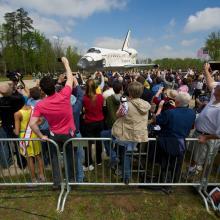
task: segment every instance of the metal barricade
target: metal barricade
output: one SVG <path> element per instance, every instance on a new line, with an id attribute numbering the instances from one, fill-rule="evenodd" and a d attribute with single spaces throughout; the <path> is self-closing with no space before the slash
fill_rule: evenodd
<path id="1" fill-rule="evenodd" d="M 207 164 L 204 165 L 203 173 L 192 175 L 189 168 L 193 161 L 193 157 L 195 149 L 195 142 L 199 140 L 195 138 L 186 138 L 186 148 L 184 152 L 181 156 L 175 156 L 169 155 L 162 151 L 158 145 L 156 138 L 149 138 L 148 142 L 139 144 L 128 151 L 123 147 L 116 144 L 109 138 L 72 138 L 65 142 L 63 147 L 66 182 L 66 192 L 63 199 L 60 211 L 64 210 L 65 203 L 72 186 L 77 185 L 116 186 L 123 186 L 126 184 L 130 186 L 151 186 L 164 187 L 167 191 L 172 186 L 195 186 L 205 202 L 204 196 L 201 192 L 204 186 L 204 182 Z M 87 155 L 92 154 L 84 160 L 84 179 L 79 181 L 78 173 L 80 168 L 78 167 L 83 165 L 76 161 L 79 161 L 77 149 L 82 149 L 82 147 Z M 70 178 L 70 172 L 68 172 L 68 166 L 70 166 L 68 160 L 74 162 L 72 163 L 73 171 Z M 101 162 L 100 159 L 100 146 L 101 148 Z M 69 149 L 67 154 L 67 148 Z"/>
<path id="2" fill-rule="evenodd" d="M 52 186 L 54 183 L 55 176 L 59 176 L 58 189 L 61 188 L 57 206 L 58 211 L 65 186 L 64 181 L 61 164 L 62 158 L 58 145 L 53 140 L 49 139 L 47 141 L 40 139 L 33 139 L 11 138 L 6 138 L 4 139 L 0 139 L 0 153 L 1 151 L 0 160 L 0 187 L 11 186 L 25 186 L 29 187 L 42 186 Z M 53 166 L 55 164 L 56 166 L 56 172 Z"/>
<path id="3" fill-rule="evenodd" d="M 196 138 L 186 138 L 186 148 L 183 154 L 176 156 L 169 155 L 164 152 L 158 144 L 158 140 L 154 138 L 149 138 L 149 142 L 141 143 L 136 146 L 127 146 L 126 148 L 117 143 L 113 142 L 111 138 L 73 138 L 66 141 L 63 146 L 63 157 L 57 143 L 51 140 L 44 141 L 40 139 L 20 139 L 16 138 L 10 139 L 0 139 L 0 187 L 5 186 L 50 186 L 54 184 L 59 176 L 58 184 L 60 184 L 61 188 L 57 204 L 57 211 L 63 211 L 67 197 L 71 190 L 71 187 L 75 185 L 117 186 L 124 186 L 125 184 L 131 186 L 149 186 L 164 187 L 169 193 L 169 187 L 174 186 L 191 186 L 195 187 L 202 198 L 208 212 L 210 203 L 214 209 L 213 202 L 207 192 L 208 185 L 220 185 L 220 168 L 217 156 L 215 157 L 218 152 L 213 150 L 207 144 L 203 168 L 200 173 L 192 173 L 189 168 L 193 163 L 195 151 L 198 147 Z M 25 156 L 22 156 L 22 148 L 32 145 L 32 151 L 26 150 Z M 41 176 L 40 181 L 36 181 L 36 169 Z M 63 178 L 62 167 L 65 169 L 65 179 Z M 86 152 L 86 157 L 83 156 Z"/>
<path id="4" fill-rule="evenodd" d="M 210 204 L 213 210 L 219 212 L 219 210 L 216 205 L 211 196 L 210 193 L 211 190 L 216 187 L 219 187 L 218 191 L 219 189 L 220 191 L 220 140 L 216 139 L 215 140 L 211 140 L 207 142 L 207 150 L 206 154 L 205 167 L 206 165 L 205 174 L 202 183 L 202 193 L 204 197 L 204 199 L 203 199 L 205 203 L 207 211 L 209 212 L 209 204 Z"/>

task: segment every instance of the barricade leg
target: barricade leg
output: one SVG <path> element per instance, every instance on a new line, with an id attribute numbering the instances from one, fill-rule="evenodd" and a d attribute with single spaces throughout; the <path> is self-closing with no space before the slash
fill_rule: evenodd
<path id="1" fill-rule="evenodd" d="M 210 212 L 210 211 L 206 197 L 205 197 L 201 191 L 201 189 L 200 189 L 198 190 L 197 190 L 200 195 L 202 198 L 206 208 L 207 212 L 211 213 Z"/>
<path id="2" fill-rule="evenodd" d="M 201 196 L 206 208 L 207 212 L 209 212 L 210 214 L 210 212 L 207 196 L 205 191 L 207 186 L 208 180 L 208 178 L 210 174 L 210 170 L 209 165 L 210 161 L 209 160 L 209 156 L 211 152 L 210 151 L 210 147 L 209 145 L 205 145 L 208 147 L 205 149 L 204 149 L 206 154 L 205 157 L 205 159 L 203 155 L 204 161 L 204 166 L 202 176 L 201 175 L 200 185 L 197 189 L 198 192 L 200 196 Z"/>
<path id="3" fill-rule="evenodd" d="M 74 181 L 73 175 L 73 171 L 75 171 L 76 170 L 74 165 L 73 164 L 73 159 L 76 163 L 75 159 L 75 155 L 77 155 L 77 153 L 75 153 L 73 148 L 72 147 L 71 141 L 68 140 L 64 143 L 63 148 L 63 154 L 65 173 L 65 183 L 64 181 L 61 185 L 61 191 L 58 200 L 57 207 L 57 211 L 59 212 L 63 212 L 64 210 L 66 200 L 69 193 L 70 192 L 70 188 L 69 183 L 72 181 Z M 67 191 L 64 194 L 65 188 L 65 186 Z M 64 197 L 62 199 L 63 193 L 64 195 Z M 74 153 L 74 157 L 73 155 Z"/>
<path id="4" fill-rule="evenodd" d="M 213 143 L 213 146 L 210 146 L 209 151 L 207 154 L 206 162 L 205 167 L 206 165 L 206 169 L 204 170 L 204 174 L 203 189 L 202 189 L 204 194 L 206 197 L 207 204 L 210 203 L 214 211 L 216 211 L 216 208 L 211 197 L 210 196 L 207 191 L 207 187 L 208 187 L 209 180 L 212 170 L 215 158 L 218 152 L 218 146 L 216 147 Z M 208 209 L 207 211 L 209 211 Z"/>
<path id="5" fill-rule="evenodd" d="M 61 212 L 61 206 L 62 198 L 65 188 L 65 184 L 63 183 L 61 183 L 61 191 L 59 195 L 57 205 L 57 210 L 56 208 L 57 212 Z"/>
<path id="6" fill-rule="evenodd" d="M 67 197 L 70 192 L 70 190 L 71 190 L 69 185 L 67 185 L 67 190 L 65 194 L 63 199 L 62 204 L 60 211 L 61 212 L 65 211 L 64 210 Z"/>

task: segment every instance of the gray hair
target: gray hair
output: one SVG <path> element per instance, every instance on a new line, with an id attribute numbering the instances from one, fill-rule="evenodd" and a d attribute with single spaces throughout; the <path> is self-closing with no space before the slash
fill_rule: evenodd
<path id="1" fill-rule="evenodd" d="M 178 101 L 179 102 L 179 106 L 182 107 L 187 107 L 189 104 L 191 100 L 191 95 L 190 97 L 189 93 L 183 92 L 179 92 L 175 99 L 175 101 Z"/>

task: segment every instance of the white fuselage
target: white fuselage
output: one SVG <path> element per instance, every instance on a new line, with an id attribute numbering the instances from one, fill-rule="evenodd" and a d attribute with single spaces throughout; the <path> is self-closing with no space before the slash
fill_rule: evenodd
<path id="1" fill-rule="evenodd" d="M 86 54 L 82 57 L 78 63 L 78 66 L 84 69 L 90 68 L 94 68 L 98 67 L 102 68 L 115 67 L 121 67 L 125 66 L 125 65 L 136 64 L 137 51 L 135 49 L 129 48 L 127 50 L 123 50 L 119 49 L 117 50 L 101 48 L 93 47 L 88 50 Z"/>

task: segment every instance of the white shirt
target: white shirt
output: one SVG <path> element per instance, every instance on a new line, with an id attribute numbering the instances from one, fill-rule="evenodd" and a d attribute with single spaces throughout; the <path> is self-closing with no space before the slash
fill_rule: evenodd
<path id="1" fill-rule="evenodd" d="M 212 103 L 215 102 L 215 96 L 213 95 L 214 89 L 213 89 L 210 101 L 202 111 L 197 118 L 195 122 L 195 126 L 198 131 L 214 135 L 220 137 L 220 103 L 214 104 Z M 220 85 L 220 83 L 215 83 L 215 86 Z"/>

